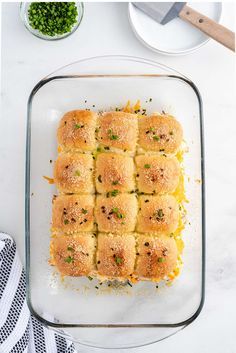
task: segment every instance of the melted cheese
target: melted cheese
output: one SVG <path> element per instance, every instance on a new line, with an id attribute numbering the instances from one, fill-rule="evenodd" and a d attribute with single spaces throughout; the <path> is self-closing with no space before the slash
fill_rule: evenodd
<path id="1" fill-rule="evenodd" d="M 122 110 L 123 111 L 129 113 L 136 113 L 134 112 L 140 111 L 141 107 L 141 103 L 140 100 L 136 100 L 138 101 L 133 105 L 132 106 L 130 100 L 128 100 L 125 106 Z"/>
<path id="2" fill-rule="evenodd" d="M 48 181 L 49 184 L 54 184 L 54 179 L 47 176 L 43 176 L 44 179 Z"/>

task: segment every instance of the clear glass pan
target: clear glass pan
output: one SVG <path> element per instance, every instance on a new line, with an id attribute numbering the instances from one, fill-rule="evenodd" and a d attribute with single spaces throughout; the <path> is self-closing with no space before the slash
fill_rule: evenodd
<path id="1" fill-rule="evenodd" d="M 105 348 L 121 348 L 134 347 L 155 342 L 171 335 L 190 323 L 198 316 L 203 305 L 204 297 L 205 240 L 204 197 L 204 167 L 202 105 L 199 93 L 195 85 L 187 78 L 171 69 L 157 63 L 143 59 L 123 56 L 105 56 L 80 61 L 62 68 L 40 81 L 33 90 L 29 98 L 28 107 L 26 178 L 26 259 L 28 304 L 33 314 L 47 326 L 72 337 L 77 342 L 88 345 Z M 48 265 L 51 215 L 51 200 L 56 191 L 55 186 L 47 184 L 42 175 L 52 176 L 52 164 L 49 160 L 55 160 L 57 155 L 56 130 L 59 119 L 67 111 L 78 108 L 89 108 L 100 111 L 123 105 L 129 99 L 133 102 L 139 99 L 148 112 L 163 110 L 175 116 L 183 125 L 184 137 L 190 152 L 185 155 L 186 189 L 188 201 L 187 210 L 188 221 L 184 233 L 185 250 L 183 256 L 184 266 L 181 274 L 172 285 L 156 289 L 155 283 L 141 282 L 136 285 L 115 290 L 101 286 L 96 290 L 97 280 L 90 281 L 86 278 L 67 278 L 62 282 L 54 268 Z"/>

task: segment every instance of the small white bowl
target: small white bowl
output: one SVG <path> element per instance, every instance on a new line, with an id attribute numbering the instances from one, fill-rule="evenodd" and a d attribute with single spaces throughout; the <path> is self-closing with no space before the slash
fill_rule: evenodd
<path id="1" fill-rule="evenodd" d="M 174 19 L 166 25 L 162 25 L 158 23 L 137 8 L 131 3 L 129 3 L 128 11 L 129 13 L 129 20 L 132 28 L 137 38 L 145 45 L 152 50 L 167 55 L 182 55 L 187 54 L 196 50 L 208 42 L 210 38 L 199 30 L 193 27 L 193 26 L 179 18 Z M 222 9 L 222 3 L 218 2 L 195 2 L 187 4 L 192 8 L 205 15 L 217 22 L 220 21 Z"/>

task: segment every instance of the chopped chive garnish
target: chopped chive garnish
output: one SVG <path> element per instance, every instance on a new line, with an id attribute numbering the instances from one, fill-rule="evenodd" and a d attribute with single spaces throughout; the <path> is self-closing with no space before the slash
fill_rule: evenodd
<path id="1" fill-rule="evenodd" d="M 155 135 L 153 136 L 153 140 L 158 141 L 160 140 L 159 136 Z"/>
<path id="2" fill-rule="evenodd" d="M 65 262 L 70 263 L 74 261 L 74 258 L 70 256 L 69 255 L 66 259 L 65 257 Z"/>
<path id="3" fill-rule="evenodd" d="M 76 170 L 75 173 L 76 176 L 80 176 L 81 174 L 79 170 Z"/>
<path id="4" fill-rule="evenodd" d="M 93 280 L 93 277 L 89 276 L 86 277 L 91 281 Z"/>
<path id="5" fill-rule="evenodd" d="M 160 257 L 156 260 L 160 263 L 161 263 L 165 261 L 166 260 L 162 257 Z"/>
<path id="6" fill-rule="evenodd" d="M 119 192 L 116 188 L 115 190 L 113 190 L 109 193 L 111 193 L 111 196 L 115 197 L 115 195 L 116 197 Z"/>
<path id="7" fill-rule="evenodd" d="M 123 261 L 123 259 L 117 256 L 115 256 L 115 261 L 117 264 L 121 264 Z"/>
<path id="8" fill-rule="evenodd" d="M 120 191 L 116 189 L 114 190 L 113 190 L 109 192 L 107 192 L 106 196 L 108 197 L 112 196 L 113 197 L 117 196 L 119 192 Z"/>
<path id="9" fill-rule="evenodd" d="M 122 219 L 126 217 L 121 213 L 120 213 L 118 208 L 113 208 L 112 211 L 112 213 L 116 215 L 118 219 Z"/>
<path id="10" fill-rule="evenodd" d="M 116 180 L 112 182 L 112 185 L 116 185 L 120 182 L 117 180 Z"/>
<path id="11" fill-rule="evenodd" d="M 82 212 L 83 214 L 87 214 L 88 212 L 88 210 L 87 210 L 83 208 L 82 207 Z"/>
<path id="12" fill-rule="evenodd" d="M 111 140 L 115 140 L 119 139 L 119 136 L 117 135 L 111 135 L 110 138 Z"/>
<path id="13" fill-rule="evenodd" d="M 154 213 L 154 216 L 158 219 L 156 220 L 160 220 L 163 219 L 164 215 L 163 210 L 162 209 L 158 209 L 155 215 Z"/>
<path id="14" fill-rule="evenodd" d="M 78 11 L 75 2 L 31 2 L 28 11 L 28 15 L 30 26 L 41 33 L 50 37 L 54 37 L 60 35 L 70 32 L 76 23 L 78 15 Z"/>
<path id="15" fill-rule="evenodd" d="M 67 249 L 69 251 L 74 251 L 74 248 L 70 246 L 68 246 Z"/>
<path id="16" fill-rule="evenodd" d="M 110 129 L 108 131 L 108 136 L 110 140 L 115 140 L 119 139 L 119 136 L 112 133 L 114 132 Z"/>
<path id="17" fill-rule="evenodd" d="M 152 166 L 150 164 L 146 164 L 145 163 L 144 168 L 148 169 Z"/>
<path id="18" fill-rule="evenodd" d="M 68 218 L 67 220 L 66 218 L 64 221 L 64 224 L 68 224 L 69 222 Z"/>
<path id="19" fill-rule="evenodd" d="M 112 211 L 113 213 L 117 213 L 118 212 L 118 208 L 113 208 Z"/>
<path id="20" fill-rule="evenodd" d="M 82 125 L 78 123 L 79 124 L 75 124 L 75 128 L 78 129 L 82 127 Z"/>

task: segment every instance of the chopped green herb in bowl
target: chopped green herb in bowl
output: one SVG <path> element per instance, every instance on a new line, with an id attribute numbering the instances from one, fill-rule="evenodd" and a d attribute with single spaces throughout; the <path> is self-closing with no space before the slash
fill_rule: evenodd
<path id="1" fill-rule="evenodd" d="M 20 7 L 21 17 L 27 29 L 33 34 L 38 37 L 42 39 L 51 40 L 56 40 L 61 39 L 66 37 L 75 31 L 78 27 L 82 19 L 83 15 L 83 3 L 73 2 L 23 2 Z"/>

